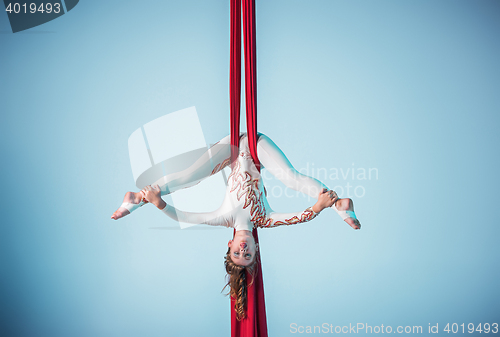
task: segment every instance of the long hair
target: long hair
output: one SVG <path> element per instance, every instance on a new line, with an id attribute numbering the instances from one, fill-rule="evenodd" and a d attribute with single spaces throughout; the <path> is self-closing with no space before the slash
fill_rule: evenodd
<path id="1" fill-rule="evenodd" d="M 229 279 L 223 290 L 229 285 L 230 289 L 228 295 L 235 299 L 234 309 L 236 313 L 236 318 L 240 320 L 246 317 L 247 293 L 247 288 L 253 284 L 256 270 L 255 266 L 258 257 L 256 255 L 253 261 L 249 266 L 244 266 L 234 263 L 231 258 L 230 247 L 226 253 L 224 265 Z M 251 277 L 251 281 L 247 285 L 247 273 Z"/>

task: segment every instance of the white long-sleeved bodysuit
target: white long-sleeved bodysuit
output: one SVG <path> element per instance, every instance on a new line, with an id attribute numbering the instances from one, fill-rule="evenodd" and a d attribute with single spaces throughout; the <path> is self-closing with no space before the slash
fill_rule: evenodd
<path id="1" fill-rule="evenodd" d="M 246 134 L 242 134 L 240 138 L 239 156 L 234 165 L 228 180 L 225 198 L 220 208 L 214 212 L 198 213 L 183 212 L 169 205 L 167 205 L 162 211 L 174 220 L 189 223 L 233 227 L 237 230 L 251 230 L 255 227 L 275 227 L 281 225 L 289 225 L 309 221 L 317 215 L 310 207 L 301 212 L 287 213 L 277 213 L 272 210 L 267 201 L 261 177 L 250 155 Z M 168 175 L 155 182 L 161 189 L 163 196 L 176 190 L 194 185 L 203 179 L 218 172 L 230 164 L 231 149 L 229 135 L 213 146 L 194 163 L 188 168 L 180 172 Z M 296 171 L 281 150 L 266 136 L 261 134 L 257 143 L 257 151 L 260 164 L 288 187 L 302 192 L 316 199 L 320 192 L 327 187 L 316 179 L 306 176 Z M 344 219 L 346 216 L 345 212 L 337 211 Z"/>

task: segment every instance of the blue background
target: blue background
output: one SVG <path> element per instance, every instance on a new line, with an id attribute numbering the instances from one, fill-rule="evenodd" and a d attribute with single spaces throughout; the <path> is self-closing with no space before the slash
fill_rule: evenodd
<path id="1" fill-rule="evenodd" d="M 360 322 L 373 326 L 422 326 L 426 334 L 429 322 L 442 330 L 446 323 L 500 323 L 499 259 L 498 192 L 500 85 L 500 3 L 496 1 L 271 1 L 257 1 L 258 89 L 258 130 L 271 136 L 298 169 L 324 168 L 328 170 L 377 169 L 370 179 L 322 177 L 327 186 L 362 186 L 363 196 L 344 190 L 342 197 L 352 197 L 363 228 L 355 232 L 329 209 L 311 223 L 260 231 L 269 335 L 291 336 L 290 325 L 311 326 L 325 323 L 342 326 Z M 224 282 L 223 256 L 232 232 L 226 229 L 174 230 L 178 225 L 150 206 L 116 222 L 109 219 L 127 190 L 135 190 L 126 145 L 132 131 L 159 116 L 195 105 L 208 143 L 215 142 L 229 133 L 229 1 L 108 1 L 82 1 L 70 12 L 55 21 L 12 35 L 6 13 L 0 14 L 1 205 L 0 284 L 1 336 L 226 336 L 230 334 L 229 299 L 220 293 Z M 276 197 L 269 201 L 277 211 L 296 211 L 312 204 L 306 197 Z M 283 187 L 271 178 L 269 186 Z"/>

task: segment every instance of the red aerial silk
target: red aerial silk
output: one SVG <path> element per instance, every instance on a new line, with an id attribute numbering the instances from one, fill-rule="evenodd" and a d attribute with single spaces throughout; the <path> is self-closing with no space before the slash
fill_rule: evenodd
<path id="1" fill-rule="evenodd" d="M 229 81 L 230 93 L 230 112 L 231 150 L 231 161 L 233 164 L 238 155 L 239 141 L 240 113 L 241 81 L 241 0 L 231 0 L 230 9 L 230 41 L 230 77 Z"/>
<path id="2" fill-rule="evenodd" d="M 247 288 L 247 303 L 246 318 L 238 321 L 236 317 L 236 313 L 234 309 L 235 300 L 231 297 L 231 337 L 268 337 L 265 307 L 265 302 L 263 282 L 261 262 L 260 252 L 257 252 L 256 257 L 257 261 L 255 267 L 255 275 L 253 278 L 253 284 Z M 255 227 L 252 233 L 257 244 L 258 242 L 257 229 Z M 247 283 L 252 282 L 252 277 L 247 271 L 246 276 Z"/>
<path id="3" fill-rule="evenodd" d="M 260 171 L 260 163 L 257 156 L 257 96 L 255 20 L 255 0 L 231 0 L 231 31 L 230 54 L 230 110 L 232 157 L 233 161 L 239 153 L 235 152 L 239 147 L 240 104 L 241 86 L 241 8 L 243 13 L 244 50 L 245 58 L 245 81 L 247 132 L 250 152 L 256 166 Z M 247 300 L 246 317 L 238 322 L 234 308 L 235 300 L 231 297 L 231 337 L 268 337 L 262 272 L 260 252 L 256 252 L 256 258 L 255 275 L 251 286 L 247 288 Z M 257 244 L 258 242 L 257 229 L 255 227 L 252 233 Z M 247 272 L 247 282 L 251 282 L 252 278 Z"/>
<path id="4" fill-rule="evenodd" d="M 255 14 L 255 1 L 253 0 L 231 0 L 231 15 L 230 70 L 230 108 L 231 142 L 232 148 L 237 150 L 239 145 L 240 108 L 241 84 L 241 1 L 243 2 L 243 22 L 245 65 L 245 83 L 247 128 L 247 132 L 250 152 L 256 166 L 260 171 L 260 164 L 257 154 L 257 88 L 256 63 Z M 238 155 L 233 150 L 233 160 Z"/>

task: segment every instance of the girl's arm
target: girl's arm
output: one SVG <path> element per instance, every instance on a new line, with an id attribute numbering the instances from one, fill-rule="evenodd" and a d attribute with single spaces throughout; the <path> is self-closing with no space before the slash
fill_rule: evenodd
<path id="1" fill-rule="evenodd" d="M 325 188 L 319 195 L 318 200 L 315 205 L 312 206 L 301 212 L 287 213 L 279 213 L 272 211 L 266 199 L 264 199 L 265 207 L 267 211 L 265 218 L 256 221 L 258 227 L 269 228 L 285 225 L 291 225 L 309 221 L 315 218 L 324 208 L 331 207 L 336 199 L 336 195 Z"/>
<path id="2" fill-rule="evenodd" d="M 153 204 L 165 214 L 174 220 L 182 223 L 199 224 L 205 224 L 215 226 L 233 227 L 229 216 L 223 212 L 223 207 L 222 207 L 215 211 L 211 212 L 204 212 L 200 213 L 186 212 L 179 210 L 174 207 L 167 204 L 161 197 L 160 187 L 157 185 L 148 185 L 143 191 L 145 199 Z"/>
<path id="3" fill-rule="evenodd" d="M 306 222 L 311 220 L 315 218 L 318 213 L 314 212 L 311 206 L 305 210 L 301 212 L 289 213 L 283 213 L 271 212 L 266 214 L 266 218 L 256 222 L 257 227 L 264 228 L 270 228 L 279 226 L 284 225 L 291 225 Z"/>
<path id="4" fill-rule="evenodd" d="M 229 217 L 224 215 L 220 215 L 217 211 L 213 212 L 195 213 L 190 212 L 186 212 L 176 209 L 176 208 L 165 203 L 165 207 L 161 209 L 162 212 L 174 220 L 180 222 L 184 223 L 197 224 L 205 224 L 215 226 L 233 227 Z"/>

